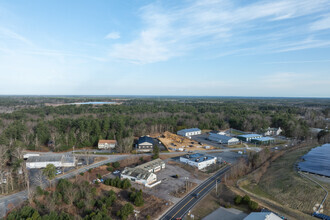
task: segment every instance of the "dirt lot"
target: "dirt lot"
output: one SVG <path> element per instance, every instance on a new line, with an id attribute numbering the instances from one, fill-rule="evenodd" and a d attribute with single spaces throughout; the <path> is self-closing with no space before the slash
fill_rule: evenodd
<path id="1" fill-rule="evenodd" d="M 171 152 L 179 151 L 179 148 L 182 148 L 184 152 L 185 151 L 204 150 L 205 150 L 205 145 L 200 145 L 197 141 L 168 132 L 164 132 L 163 136 L 159 138 L 159 139 L 166 148 Z M 215 149 L 213 146 L 209 145 L 207 146 L 211 147 L 208 149 Z"/>
<path id="2" fill-rule="evenodd" d="M 202 182 L 203 181 L 195 177 L 195 175 L 191 173 L 180 167 L 167 163 L 166 164 L 166 168 L 156 173 L 157 175 L 157 179 L 162 181 L 160 184 L 152 188 L 147 188 L 142 185 L 137 184 L 132 182 L 132 186 L 136 188 L 141 189 L 145 192 L 154 195 L 170 202 L 176 202 L 180 200 L 181 199 L 175 196 L 174 197 L 174 193 L 182 188 L 186 183 L 186 178 L 184 177 L 188 177 L 187 181 L 192 182 L 191 187 L 193 187 Z M 178 175 L 178 178 L 174 178 L 175 175 Z M 182 194 L 181 197 L 183 196 Z"/>

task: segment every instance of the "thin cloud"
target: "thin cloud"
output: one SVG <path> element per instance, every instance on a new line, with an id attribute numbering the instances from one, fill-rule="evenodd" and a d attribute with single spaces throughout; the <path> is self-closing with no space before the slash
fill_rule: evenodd
<path id="1" fill-rule="evenodd" d="M 282 48 L 283 42 L 289 44 L 297 41 L 297 32 L 286 32 L 289 28 L 287 22 L 279 23 L 285 20 L 299 19 L 302 17 L 313 16 L 317 13 L 322 13 L 330 6 L 330 2 L 326 0 L 276 1 L 263 1 L 240 6 L 228 1 L 209 0 L 199 1 L 187 2 L 183 7 L 164 8 L 159 2 L 148 5 L 140 9 L 140 15 L 144 25 L 137 37 L 129 42 L 114 44 L 110 50 L 110 57 L 120 60 L 125 60 L 129 62 L 144 64 L 165 61 L 178 56 L 181 56 L 197 49 L 201 49 L 215 46 L 225 54 L 238 48 L 228 48 L 227 45 L 235 43 L 239 46 L 244 43 L 257 44 L 261 49 L 265 45 L 272 44 L 271 39 L 266 37 L 260 41 L 255 41 L 265 35 L 269 35 L 272 33 L 285 32 L 279 35 L 279 47 L 274 47 L 273 52 L 284 52 L 294 50 L 300 50 L 327 45 L 327 42 L 318 42 L 305 46 L 300 45 L 293 47 Z M 296 27 L 300 31 L 299 36 L 305 36 L 310 33 L 304 28 L 305 24 L 301 24 Z M 259 27 L 274 27 L 274 31 L 270 28 L 267 33 L 262 33 L 258 32 Z M 248 42 L 240 40 L 246 37 L 250 39 Z"/>
<path id="2" fill-rule="evenodd" d="M 14 40 L 19 41 L 27 45 L 32 46 L 33 44 L 32 42 L 25 37 L 9 29 L 0 27 L 0 36 Z"/>
<path id="3" fill-rule="evenodd" d="M 315 22 L 310 25 L 310 29 L 313 31 L 317 31 L 321 30 L 330 29 L 330 14 L 327 14 L 325 17 Z"/>
<path id="4" fill-rule="evenodd" d="M 107 34 L 105 38 L 106 39 L 119 39 L 120 37 L 120 33 L 118 32 L 112 32 L 108 34 Z"/>

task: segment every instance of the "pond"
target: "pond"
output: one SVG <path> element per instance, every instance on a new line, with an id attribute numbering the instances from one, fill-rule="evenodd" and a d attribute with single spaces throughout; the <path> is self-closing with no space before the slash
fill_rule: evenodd
<path id="1" fill-rule="evenodd" d="M 324 145 L 314 148 L 301 158 L 303 158 L 303 161 L 298 164 L 298 166 L 300 170 L 325 176 L 330 177 L 330 144 L 324 144 Z"/>
<path id="2" fill-rule="evenodd" d="M 76 103 L 72 103 L 70 104 L 77 105 L 86 105 L 84 104 L 96 105 L 111 104 L 117 104 L 117 102 L 94 102 L 90 101 L 92 102 L 86 102 Z"/>

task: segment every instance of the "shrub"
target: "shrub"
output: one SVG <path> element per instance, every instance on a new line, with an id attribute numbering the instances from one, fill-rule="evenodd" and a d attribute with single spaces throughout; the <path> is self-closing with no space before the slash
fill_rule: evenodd
<path id="1" fill-rule="evenodd" d="M 251 200 L 249 196 L 247 195 L 245 195 L 242 199 L 242 200 L 244 204 L 248 204 L 250 201 Z"/>
<path id="2" fill-rule="evenodd" d="M 111 166 L 107 167 L 107 171 L 112 172 L 113 171 L 113 167 L 109 167 Z"/>
<path id="3" fill-rule="evenodd" d="M 84 176 L 84 173 L 82 172 L 79 174 L 82 176 Z"/>
<path id="4" fill-rule="evenodd" d="M 95 175 L 97 176 L 97 178 L 101 179 L 102 177 L 102 175 L 100 174 Z"/>
<path id="5" fill-rule="evenodd" d="M 135 191 L 130 193 L 129 197 L 130 201 L 131 201 L 135 204 L 133 205 L 140 207 L 138 206 L 143 206 L 144 204 L 143 195 L 142 190 L 138 191 Z"/>
<path id="6" fill-rule="evenodd" d="M 120 210 L 120 211 L 117 212 L 117 216 L 120 216 L 122 220 L 123 218 L 124 220 L 127 219 L 128 216 L 134 212 L 134 208 L 130 203 L 126 203 Z"/>
<path id="7" fill-rule="evenodd" d="M 37 186 L 36 191 L 37 195 L 41 196 L 42 195 L 44 194 L 44 190 L 39 186 Z"/>
<path id="8" fill-rule="evenodd" d="M 259 206 L 257 202 L 253 201 L 249 201 L 248 204 L 249 208 L 253 211 L 257 210 Z"/>
<path id="9" fill-rule="evenodd" d="M 121 185 L 123 189 L 127 189 L 132 186 L 131 185 L 131 184 L 129 180 L 127 179 L 125 179 L 123 180 Z"/>
<path id="10" fill-rule="evenodd" d="M 83 200 L 81 200 L 76 203 L 76 207 L 79 209 L 81 209 L 85 207 L 85 204 Z"/>
<path id="11" fill-rule="evenodd" d="M 113 163 L 112 166 L 116 169 L 120 167 L 120 163 L 117 161 Z"/>
<path id="12" fill-rule="evenodd" d="M 242 200 L 242 197 L 239 195 L 237 195 L 234 199 L 234 203 L 237 205 L 241 204 Z"/>

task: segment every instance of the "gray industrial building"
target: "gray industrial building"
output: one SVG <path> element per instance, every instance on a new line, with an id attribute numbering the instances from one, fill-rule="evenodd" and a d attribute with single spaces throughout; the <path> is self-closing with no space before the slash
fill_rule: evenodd
<path id="1" fill-rule="evenodd" d="M 238 144 L 240 142 L 239 139 L 232 137 L 224 135 L 214 133 L 210 133 L 209 137 L 207 138 L 210 140 L 215 141 L 221 144 L 231 145 Z"/>

